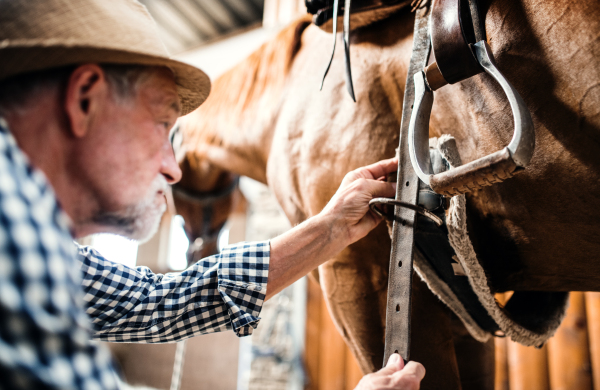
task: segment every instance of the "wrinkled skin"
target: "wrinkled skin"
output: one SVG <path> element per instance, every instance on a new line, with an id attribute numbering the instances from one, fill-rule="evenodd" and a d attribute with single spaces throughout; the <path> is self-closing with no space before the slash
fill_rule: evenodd
<path id="1" fill-rule="evenodd" d="M 522 95 L 532 115 L 536 131 L 536 150 L 528 170 L 516 177 L 468 196 L 470 235 L 494 290 L 600 290 L 600 279 L 589 276 L 599 274 L 600 232 L 600 147 L 600 3 L 594 0 L 553 2 L 496 0 L 484 3 L 488 40 L 500 69 Z M 353 103 L 345 91 L 343 53 L 339 49 L 322 92 L 317 90 L 330 47 L 330 36 L 312 25 L 302 33 L 302 42 L 279 93 L 248 107 L 242 119 L 230 129 L 207 123 L 205 106 L 185 119 L 184 127 L 195 155 L 207 158 L 222 168 L 245 174 L 269 184 L 293 224 L 319 212 L 333 194 L 347 171 L 392 156 L 397 144 L 407 66 L 411 53 L 413 16 L 403 11 L 390 18 L 352 33 L 352 64 L 357 104 Z M 365 373 L 379 368 L 382 362 L 385 308 L 390 240 L 383 225 L 363 239 L 320 267 L 320 280 L 331 314 Z M 475 344 L 465 339 L 446 308 L 416 279 L 413 300 L 412 358 L 423 363 L 428 371 L 422 389 L 459 388 L 459 371 L 465 388 L 491 388 L 490 361 L 493 368 L 493 348 L 488 344 Z M 484 74 L 436 92 L 429 135 L 453 134 L 465 163 L 504 147 L 512 137 L 511 111 L 499 87 Z M 218 142 L 202 143 L 198 133 L 217 128 Z M 472 361 L 479 361 L 479 376 L 473 373 Z"/>

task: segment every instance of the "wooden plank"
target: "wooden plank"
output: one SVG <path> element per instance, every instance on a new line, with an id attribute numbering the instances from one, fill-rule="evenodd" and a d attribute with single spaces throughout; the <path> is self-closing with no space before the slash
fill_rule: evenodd
<path id="1" fill-rule="evenodd" d="M 319 369 L 319 390 L 344 390 L 345 384 L 345 369 L 346 353 L 347 347 L 330 317 L 324 297 L 322 295 L 321 312 L 321 323 Z"/>
<path id="2" fill-rule="evenodd" d="M 547 349 L 546 345 L 540 349 L 533 347 L 526 347 L 514 342 L 508 338 L 504 338 L 506 347 L 506 352 L 508 372 L 507 371 L 508 389 L 513 390 L 549 390 L 549 379 Z M 512 295 L 512 291 L 507 293 L 495 295 L 501 305 L 505 305 Z M 497 370 L 502 368 L 497 366 Z M 501 382 L 500 385 L 506 385 Z"/>
<path id="3" fill-rule="evenodd" d="M 588 346 L 588 338 L 584 292 L 571 292 L 566 317 L 554 336 L 548 343 L 548 358 L 551 390 L 592 390 L 592 376 L 590 370 L 590 356 Z"/>
<path id="4" fill-rule="evenodd" d="M 329 314 L 324 297 L 318 284 L 313 278 L 308 278 L 307 291 L 306 343 L 305 348 L 304 361 L 308 379 L 307 390 L 350 390 L 355 388 L 363 375 L 359 366 L 354 357 L 340 335 Z"/>
<path id="5" fill-rule="evenodd" d="M 547 345 L 540 349 L 533 347 L 526 347 L 509 340 L 508 345 L 509 377 L 510 390 L 549 390 L 548 362 L 547 357 Z"/>
<path id="6" fill-rule="evenodd" d="M 509 376 L 508 353 L 508 347 L 509 339 L 505 338 L 495 338 L 494 342 L 495 344 L 495 390 L 509 390 Z M 495 297 L 499 304 L 503 306 L 505 305 L 511 293 L 496 293 Z"/>
<path id="7" fill-rule="evenodd" d="M 514 342 L 508 338 L 504 338 L 505 342 L 507 365 L 507 374 L 505 378 L 496 378 L 496 390 L 550 390 L 547 349 L 546 345 L 540 349 L 533 347 L 526 347 Z M 512 295 L 512 291 L 501 294 L 496 294 L 496 298 L 501 305 L 505 305 Z M 496 357 L 500 359 L 496 364 L 496 372 L 501 374 L 503 372 L 501 351 L 497 351 Z M 496 345 L 502 347 L 502 342 L 498 341 Z M 508 379 L 508 385 L 505 383 Z"/>
<path id="8" fill-rule="evenodd" d="M 319 284 L 311 278 L 308 278 L 307 285 L 306 320 L 306 334 L 304 358 L 304 364 L 306 369 L 308 381 L 307 390 L 319 390 L 319 374 L 320 348 L 321 312 L 322 294 Z"/>
<path id="9" fill-rule="evenodd" d="M 591 361 L 591 368 L 593 380 L 593 385 L 595 389 L 600 389 L 600 292 L 585 292 L 585 298 L 586 310 L 589 342 L 589 346 Z"/>
<path id="10" fill-rule="evenodd" d="M 346 352 L 345 373 L 346 371 L 345 388 L 347 390 L 354 390 L 363 375 L 361 370 L 354 356 L 348 347 L 346 347 Z"/>
<path id="11" fill-rule="evenodd" d="M 494 342 L 495 344 L 495 384 L 494 386 L 495 390 L 509 390 L 508 361 L 508 338 L 495 338 Z"/>

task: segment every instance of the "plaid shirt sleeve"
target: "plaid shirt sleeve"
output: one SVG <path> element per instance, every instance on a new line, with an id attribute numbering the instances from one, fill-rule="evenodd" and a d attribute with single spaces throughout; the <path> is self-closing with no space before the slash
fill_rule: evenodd
<path id="1" fill-rule="evenodd" d="M 265 297 L 270 255 L 269 241 L 250 243 L 242 243 L 226 247 L 221 253 L 201 260 L 180 273 L 155 274 L 146 267 L 131 268 L 105 259 L 95 250 L 89 247 L 80 247 L 78 258 L 82 265 L 84 297 L 87 308 L 87 314 L 91 317 L 94 330 L 94 338 L 101 341 L 154 343 L 178 341 L 195 335 L 233 329 L 238 336 L 250 335 L 259 322 L 259 314 Z"/>
<path id="2" fill-rule="evenodd" d="M 118 385 L 110 354 L 105 347 L 90 342 L 90 328 L 89 319 L 84 310 L 81 288 L 81 277 L 77 266 L 68 219 L 59 206 L 53 191 L 42 172 L 33 167 L 8 131 L 6 122 L 0 117 L 0 389 L 116 389 Z"/>

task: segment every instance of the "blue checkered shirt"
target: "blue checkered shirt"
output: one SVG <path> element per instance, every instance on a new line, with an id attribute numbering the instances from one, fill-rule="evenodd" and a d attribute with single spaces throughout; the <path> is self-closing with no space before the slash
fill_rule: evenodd
<path id="1" fill-rule="evenodd" d="M 106 260 L 91 247 L 74 247 L 68 218 L 59 206 L 55 194 L 42 172 L 32 167 L 8 130 L 6 122 L 0 117 L 0 389 L 118 389 L 110 354 L 105 347 L 89 339 L 117 342 L 172 342 L 200 334 L 232 329 L 240 336 L 249 335 L 257 325 L 266 290 L 270 252 L 268 242 L 244 243 L 225 248 L 222 253 L 202 260 L 181 273 L 155 274 L 145 267 L 132 268 Z"/>

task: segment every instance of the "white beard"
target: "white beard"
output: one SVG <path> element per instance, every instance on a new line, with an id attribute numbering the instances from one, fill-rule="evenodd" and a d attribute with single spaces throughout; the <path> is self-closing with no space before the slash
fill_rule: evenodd
<path id="1" fill-rule="evenodd" d="M 152 183 L 146 196 L 138 203 L 118 212 L 104 212 L 100 211 L 93 219 L 95 223 L 103 225 L 111 232 L 143 243 L 152 237 L 158 229 L 162 216 L 166 210 L 166 201 L 164 195 L 166 193 L 168 184 L 163 175 L 158 175 Z"/>

